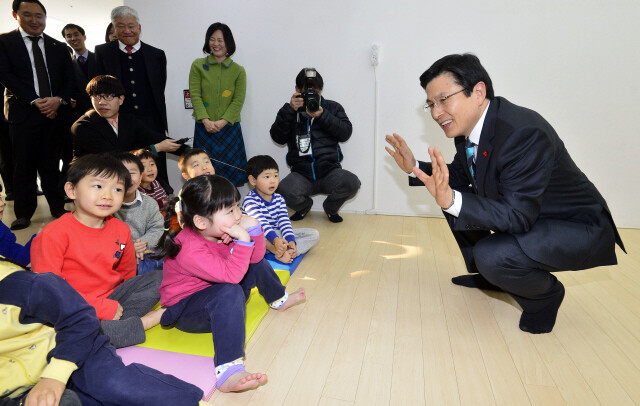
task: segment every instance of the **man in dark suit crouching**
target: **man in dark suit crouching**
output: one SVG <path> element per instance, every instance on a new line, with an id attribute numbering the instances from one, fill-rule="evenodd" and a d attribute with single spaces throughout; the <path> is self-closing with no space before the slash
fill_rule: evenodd
<path id="1" fill-rule="evenodd" d="M 523 309 L 519 328 L 533 334 L 550 332 L 554 326 L 558 310 L 564 297 L 564 287 L 551 272 L 583 269 L 616 264 L 615 244 L 624 247 L 605 201 L 596 188 L 575 164 L 552 126 L 536 112 L 513 104 L 501 97 L 494 96 L 491 80 L 475 55 L 448 55 L 434 63 L 419 79 L 427 94 L 425 109 L 440 126 L 448 138 L 455 138 L 456 154 L 452 163 L 447 165 L 438 148 L 429 148 L 431 163 L 417 162 L 403 138 L 396 134 L 385 136 L 392 148 L 386 148 L 401 169 L 410 174 L 410 185 L 425 185 L 444 212 L 464 258 L 469 274 L 452 278 L 454 284 L 474 288 L 501 290 L 511 295 Z"/>

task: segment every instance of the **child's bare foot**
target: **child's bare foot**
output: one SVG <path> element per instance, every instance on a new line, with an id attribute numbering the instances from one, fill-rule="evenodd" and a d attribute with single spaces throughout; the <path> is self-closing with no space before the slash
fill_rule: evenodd
<path id="1" fill-rule="evenodd" d="M 158 308 L 160 309 L 153 310 L 141 317 L 141 319 L 144 329 L 147 330 L 159 324 L 162 314 L 165 312 L 166 308 Z"/>
<path id="2" fill-rule="evenodd" d="M 255 389 L 267 381 L 267 374 L 257 373 L 251 373 L 244 371 L 243 372 L 239 372 L 232 375 L 218 388 L 221 392 L 239 392 L 247 390 Z"/>
<path id="3" fill-rule="evenodd" d="M 279 257 L 276 256 L 276 259 L 281 262 L 287 264 L 292 262 L 293 260 L 293 259 L 289 250 L 287 250 Z"/>
<path id="4" fill-rule="evenodd" d="M 305 300 L 306 296 L 304 288 L 299 288 L 298 290 L 294 292 L 289 294 L 287 300 L 278 310 L 279 311 L 284 311 L 298 303 Z"/>

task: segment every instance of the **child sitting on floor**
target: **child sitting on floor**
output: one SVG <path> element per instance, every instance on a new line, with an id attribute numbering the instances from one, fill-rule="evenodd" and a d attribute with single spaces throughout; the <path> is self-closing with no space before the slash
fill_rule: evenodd
<path id="1" fill-rule="evenodd" d="M 1 222 L 5 207 L 5 203 L 0 195 L 0 255 L 26 266 L 31 262 L 30 250 L 32 242 L 36 235 L 35 233 L 24 246 L 23 246 L 16 242 L 16 237 L 5 224 Z M 2 185 L 0 185 L 0 193 L 3 190 Z"/>
<path id="2" fill-rule="evenodd" d="M 148 195 L 156 201 L 160 210 L 163 210 L 166 203 L 169 199 L 168 195 L 157 179 L 158 171 L 156 163 L 156 158 L 152 152 L 144 149 L 142 149 L 131 152 L 141 160 L 144 169 L 142 173 L 141 183 L 138 189 L 141 193 Z"/>
<path id="3" fill-rule="evenodd" d="M 73 200 L 76 209 L 47 225 L 32 242 L 32 269 L 38 273 L 52 272 L 64 279 L 80 293 L 95 309 L 103 330 L 116 348 L 145 342 L 145 331 L 159 323 L 163 309 L 151 311 L 160 299 L 158 289 L 162 280 L 162 269 L 137 276 L 134 247 L 129 227 L 123 222 L 111 216 L 121 207 L 124 194 L 131 182 L 129 172 L 119 160 L 107 154 L 95 155 L 89 154 L 77 159 L 70 167 L 64 188 L 68 197 Z"/>
<path id="4" fill-rule="evenodd" d="M 170 221 L 174 205 L 176 211 L 181 212 L 185 225 L 182 231 L 176 236 L 170 231 L 164 233 L 159 246 L 161 254 L 166 254 L 164 266 L 164 277 L 160 290 L 162 306 L 167 308 L 161 319 L 161 326 L 166 327 L 174 326 L 183 331 L 195 333 L 213 332 L 214 360 L 216 366 L 217 388 L 224 392 L 234 392 L 256 388 L 266 381 L 266 374 L 246 372 L 243 364 L 245 339 L 245 303 L 252 288 L 256 285 L 260 293 L 271 307 L 282 311 L 305 299 L 305 291 L 301 288 L 289 295 L 268 262 L 264 258 L 265 248 L 264 235 L 256 219 L 242 214 L 238 204 L 240 194 L 230 181 L 217 175 L 202 175 L 189 180 L 184 185 L 180 195 L 168 204 L 165 225 Z"/>
<path id="5" fill-rule="evenodd" d="M 3 310 L 0 326 L 0 405 L 39 405 L 96 406 L 105 404 L 114 405 L 178 405 L 191 406 L 208 404 L 200 400 L 204 394 L 199 388 L 140 364 L 125 366 L 109 342 L 109 338 L 100 332 L 100 324 L 92 307 L 65 281 L 53 273 L 36 274 L 0 257 L 0 306 Z"/>
<path id="6" fill-rule="evenodd" d="M 275 255 L 276 259 L 284 263 L 291 263 L 296 256 L 304 254 L 319 241 L 319 232 L 312 228 L 305 228 L 293 229 L 288 214 L 284 198 L 279 194 L 275 192 L 279 184 L 279 173 L 278 165 L 272 157 L 265 155 L 260 155 L 252 158 L 247 162 L 246 171 L 250 184 L 255 188 L 246 195 L 243 204 L 243 209 L 248 215 L 257 219 L 263 227 L 266 240 L 266 248 Z"/>
<path id="7" fill-rule="evenodd" d="M 140 275 L 156 269 L 162 269 L 162 260 L 153 259 L 148 255 L 154 253 L 153 249 L 157 244 L 163 233 L 164 221 L 155 201 L 150 197 L 141 193 L 138 189 L 140 185 L 143 165 L 139 158 L 128 152 L 118 152 L 113 155 L 124 164 L 129 172 L 132 182 L 125 194 L 121 208 L 113 216 L 123 221 L 130 227 L 137 261 L 137 274 Z"/>
<path id="8" fill-rule="evenodd" d="M 192 148 L 182 154 L 178 161 L 178 165 L 184 179 L 188 180 L 197 176 L 204 175 L 215 175 L 215 170 L 209 157 L 206 151 L 200 148 Z"/>

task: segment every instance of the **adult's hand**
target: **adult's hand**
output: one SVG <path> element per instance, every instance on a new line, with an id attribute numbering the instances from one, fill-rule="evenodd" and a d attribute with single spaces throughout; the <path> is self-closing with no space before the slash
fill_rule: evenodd
<path id="1" fill-rule="evenodd" d="M 290 102 L 291 107 L 295 110 L 297 111 L 299 108 L 303 106 L 304 102 L 300 92 L 295 92 L 292 96 Z"/>
<path id="2" fill-rule="evenodd" d="M 171 152 L 175 151 L 181 147 L 181 144 L 177 143 L 176 140 L 175 140 L 168 138 L 159 143 L 155 144 L 155 147 L 158 152 Z"/>
<path id="3" fill-rule="evenodd" d="M 222 130 L 228 123 L 228 121 L 224 119 L 222 119 L 213 122 L 213 127 L 214 131 L 211 132 L 218 132 Z"/>
<path id="4" fill-rule="evenodd" d="M 201 120 L 201 121 L 207 132 L 210 133 L 216 132 L 214 124 L 215 123 L 207 118 L 205 118 Z"/>
<path id="5" fill-rule="evenodd" d="M 34 103 L 41 113 L 49 118 L 55 118 L 57 111 L 61 104 L 60 98 L 56 97 L 46 97 L 44 98 L 37 99 Z"/>
<path id="6" fill-rule="evenodd" d="M 51 378 L 41 378 L 38 383 L 34 386 L 26 397 L 25 406 L 58 406 L 66 385 L 62 382 Z"/>
<path id="7" fill-rule="evenodd" d="M 324 109 L 320 106 L 318 110 L 315 112 L 310 112 L 307 107 L 306 111 L 307 115 L 312 118 L 316 118 L 320 117 L 323 113 Z"/>
<path id="8" fill-rule="evenodd" d="M 392 149 L 385 145 L 385 150 L 392 156 L 399 167 L 408 174 L 412 172 L 416 164 L 416 160 L 411 150 L 404 139 L 398 134 L 394 133 L 393 135 L 386 135 L 384 140 L 394 149 Z"/>
<path id="9" fill-rule="evenodd" d="M 413 167 L 413 172 L 425 185 L 431 195 L 435 198 L 436 202 L 441 208 L 445 209 L 451 206 L 453 199 L 453 191 L 449 185 L 449 175 L 448 168 L 440 151 L 436 148 L 429 147 L 428 151 L 431 158 L 432 166 L 432 176 L 428 175 L 417 167 Z"/>

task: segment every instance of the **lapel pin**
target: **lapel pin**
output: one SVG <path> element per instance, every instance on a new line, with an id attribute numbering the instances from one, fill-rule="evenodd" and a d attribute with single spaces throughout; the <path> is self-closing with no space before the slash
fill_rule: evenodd
<path id="1" fill-rule="evenodd" d="M 487 157 L 488 153 L 487 155 L 487 151 L 485 151 L 481 154 L 485 157 Z"/>

